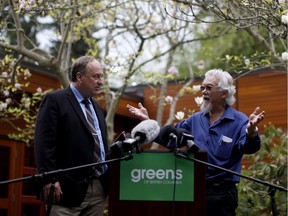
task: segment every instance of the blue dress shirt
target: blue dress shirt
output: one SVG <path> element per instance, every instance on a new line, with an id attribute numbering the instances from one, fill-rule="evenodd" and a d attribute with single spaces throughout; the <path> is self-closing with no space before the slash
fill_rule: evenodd
<path id="1" fill-rule="evenodd" d="M 104 146 L 101 133 L 97 116 L 93 106 L 90 100 L 89 99 L 89 104 L 93 117 L 94 123 L 96 130 L 99 141 L 101 153 L 101 157 L 102 161 L 105 161 L 105 153 Z M 70 86 L 76 98 L 79 103 L 84 114 L 87 120 L 87 118 L 85 108 L 85 104 L 81 102 L 85 99 L 84 98 L 78 90 L 74 87 L 72 83 L 71 82 Z M 103 167 L 103 168 L 105 172 L 107 168 L 105 164 Z"/>
<path id="2" fill-rule="evenodd" d="M 241 161 L 244 154 L 251 154 L 257 152 L 260 148 L 261 143 L 259 135 L 254 138 L 247 138 L 246 133 L 246 127 L 249 120 L 247 116 L 229 106 L 227 106 L 221 118 L 212 125 L 210 125 L 209 115 L 202 112 L 198 112 L 174 126 L 177 128 L 183 128 L 190 132 L 194 137 L 195 144 L 201 149 L 207 151 L 208 163 L 239 173 L 241 172 Z M 220 181 L 229 181 L 238 182 L 240 181 L 240 177 L 215 168 L 208 167 L 206 178 L 207 180 Z"/>

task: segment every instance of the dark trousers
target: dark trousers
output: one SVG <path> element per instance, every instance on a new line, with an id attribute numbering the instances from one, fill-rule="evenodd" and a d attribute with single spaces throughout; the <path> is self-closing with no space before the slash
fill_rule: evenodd
<path id="1" fill-rule="evenodd" d="M 206 215 L 209 216 L 235 216 L 236 214 L 236 209 L 238 205 L 238 198 L 237 189 L 235 183 L 229 183 L 225 182 L 227 183 L 221 183 L 207 184 L 206 193 Z"/>

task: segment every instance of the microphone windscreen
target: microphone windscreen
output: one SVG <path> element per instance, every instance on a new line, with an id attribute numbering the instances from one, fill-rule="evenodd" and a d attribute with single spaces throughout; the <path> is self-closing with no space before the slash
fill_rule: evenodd
<path id="1" fill-rule="evenodd" d="M 131 132 L 132 139 L 138 136 L 140 137 L 139 143 L 142 145 L 143 144 L 147 144 L 152 142 L 158 135 L 160 130 L 160 126 L 159 126 L 157 121 L 149 119 L 148 120 L 144 120 L 133 128 Z"/>

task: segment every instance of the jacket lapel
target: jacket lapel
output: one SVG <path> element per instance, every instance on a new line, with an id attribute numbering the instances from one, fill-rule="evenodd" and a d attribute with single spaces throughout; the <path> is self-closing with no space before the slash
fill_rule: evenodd
<path id="1" fill-rule="evenodd" d="M 83 124 L 84 124 L 89 132 L 90 132 L 90 129 L 84 114 L 80 106 L 70 87 L 67 87 L 66 89 L 66 93 L 68 100 L 71 104 L 72 107 L 81 120 Z M 92 137 L 92 134 L 91 135 Z"/>

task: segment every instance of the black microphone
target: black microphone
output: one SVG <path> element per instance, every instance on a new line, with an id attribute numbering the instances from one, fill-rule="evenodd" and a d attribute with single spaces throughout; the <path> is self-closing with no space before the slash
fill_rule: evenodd
<path id="1" fill-rule="evenodd" d="M 168 148 L 180 148 L 184 146 L 187 146 L 188 152 L 191 153 L 196 153 L 199 151 L 199 147 L 194 143 L 194 137 L 186 130 L 182 128 L 176 128 L 173 126 L 166 126 L 162 128 L 161 129 L 159 135 L 161 143 Z"/>
<path id="2" fill-rule="evenodd" d="M 123 156 L 123 149 L 124 149 L 123 145 L 123 141 L 129 138 L 131 138 L 131 134 L 130 133 L 126 133 L 123 131 L 114 141 L 110 146 L 111 153 L 112 151 L 116 156 L 121 157 L 119 156 Z"/>
<path id="3" fill-rule="evenodd" d="M 175 127 L 168 125 L 163 127 L 162 127 L 160 131 L 159 136 L 161 144 L 170 149 L 173 148 L 177 148 L 179 144 L 179 140 L 180 136 L 179 129 L 178 131 Z"/>
<path id="4" fill-rule="evenodd" d="M 179 144 L 180 147 L 187 146 L 188 152 L 191 153 L 195 154 L 196 153 L 199 151 L 199 147 L 194 143 L 194 136 L 189 133 L 190 132 L 182 128 L 179 128 L 177 129 L 180 135 L 180 139 Z"/>

